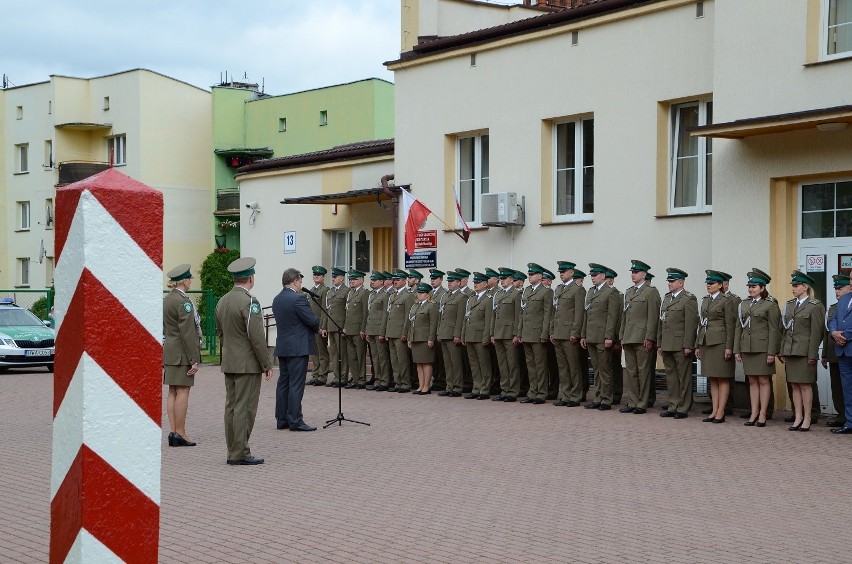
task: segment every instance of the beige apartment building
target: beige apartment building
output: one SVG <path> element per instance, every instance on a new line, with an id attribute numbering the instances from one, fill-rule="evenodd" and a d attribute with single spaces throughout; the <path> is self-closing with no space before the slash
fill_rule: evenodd
<path id="1" fill-rule="evenodd" d="M 164 223 L 164 269 L 183 262 L 192 263 L 196 271 L 212 248 L 211 197 L 212 106 L 210 92 L 150 70 L 138 69 L 92 78 L 80 78 L 54 75 L 44 82 L 0 90 L 0 142 L 3 152 L 0 169 L 0 288 L 41 289 L 52 286 L 54 261 L 55 189 L 93 174 L 111 165 L 125 174 L 163 192 L 165 208 Z"/>

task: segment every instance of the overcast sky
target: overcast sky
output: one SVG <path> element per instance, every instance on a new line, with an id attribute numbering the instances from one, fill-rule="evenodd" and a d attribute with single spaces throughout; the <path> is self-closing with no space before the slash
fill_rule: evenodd
<path id="1" fill-rule="evenodd" d="M 207 89 L 226 71 L 241 81 L 245 72 L 250 82 L 265 83 L 265 93 L 276 95 L 372 77 L 393 81 L 393 74 L 385 70 L 382 62 L 398 58 L 400 47 L 399 0 L 109 0 L 35 0 L 22 3 L 0 0 L 3 26 L 0 35 L 0 74 L 5 74 L 14 86 L 46 81 L 52 73 L 87 78 L 135 68 L 146 68 Z"/>

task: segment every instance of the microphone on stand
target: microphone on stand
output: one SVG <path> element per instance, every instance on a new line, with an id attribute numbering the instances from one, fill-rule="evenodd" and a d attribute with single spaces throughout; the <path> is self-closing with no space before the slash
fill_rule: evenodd
<path id="1" fill-rule="evenodd" d="M 308 294 L 313 297 L 313 298 L 318 300 L 320 297 L 319 295 L 308 289 L 303 287 L 302 290 L 304 292 Z"/>

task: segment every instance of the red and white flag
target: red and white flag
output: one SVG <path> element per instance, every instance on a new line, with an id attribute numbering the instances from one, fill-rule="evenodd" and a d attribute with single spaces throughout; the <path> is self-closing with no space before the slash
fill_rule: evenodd
<path id="1" fill-rule="evenodd" d="M 423 227 L 427 218 L 432 212 L 421 202 L 415 198 L 406 190 L 402 188 L 403 210 L 403 215 L 405 226 L 405 244 L 406 252 L 411 256 L 415 250 L 415 241 L 417 232 Z"/>
<path id="2" fill-rule="evenodd" d="M 454 192 L 456 211 L 456 228 L 462 232 L 459 234 L 463 240 L 467 243 L 469 238 L 470 230 L 469 226 L 464 219 L 462 213 L 458 194 L 454 188 Z"/>

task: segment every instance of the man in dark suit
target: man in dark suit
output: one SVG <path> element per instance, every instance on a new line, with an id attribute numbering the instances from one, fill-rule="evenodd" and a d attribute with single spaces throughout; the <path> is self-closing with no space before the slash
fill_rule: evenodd
<path id="1" fill-rule="evenodd" d="M 837 355 L 844 398 L 845 416 L 845 424 L 841 427 L 830 429 L 833 434 L 852 434 L 852 291 L 840 297 L 836 306 L 834 316 L 829 319 L 828 328 L 830 335 L 835 344 L 835 351 Z"/>
<path id="2" fill-rule="evenodd" d="M 282 278 L 283 289 L 273 300 L 272 309 L 276 322 L 277 333 L 275 353 L 279 359 L 279 369 L 280 373 L 276 389 L 276 407 L 275 412 L 278 429 L 288 428 L 292 431 L 314 431 L 317 427 L 309 426 L 303 421 L 301 404 L 304 391 L 309 354 L 317 354 L 315 335 L 319 329 L 319 320 L 310 307 L 301 291 L 302 285 L 302 275 L 297 269 L 289 268 L 284 271 Z"/>

